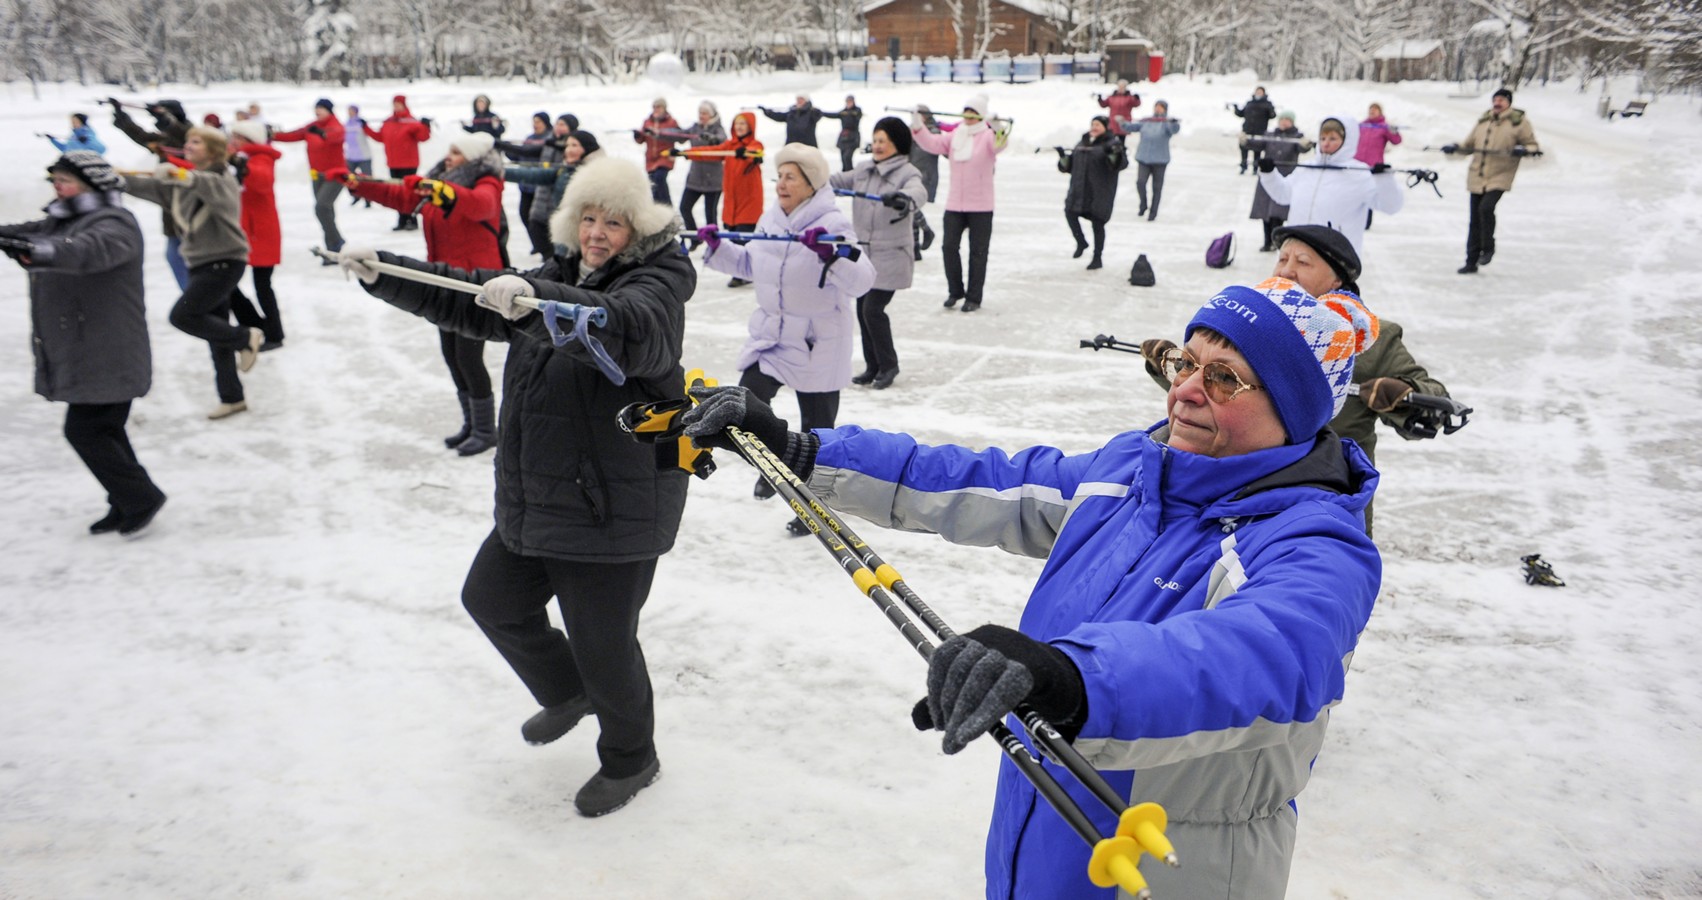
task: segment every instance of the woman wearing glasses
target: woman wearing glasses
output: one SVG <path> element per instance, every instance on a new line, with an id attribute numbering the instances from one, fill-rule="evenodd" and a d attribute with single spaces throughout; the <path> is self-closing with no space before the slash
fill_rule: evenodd
<path id="1" fill-rule="evenodd" d="M 1380 582 L 1380 559 L 1360 519 L 1378 478 L 1361 451 L 1324 429 L 1351 384 L 1354 354 L 1374 341 L 1378 323 L 1353 297 L 1337 293 L 1315 299 L 1290 280 L 1272 278 L 1255 287 L 1228 287 L 1203 304 L 1163 366 L 1172 380 L 1165 422 L 1123 433 L 1086 454 L 1036 446 L 1016 452 L 924 445 L 907 435 L 844 427 L 797 434 L 740 387 L 693 391 L 702 403 L 681 420 L 701 445 L 728 446 L 724 428 L 736 425 L 758 436 L 836 509 L 908 531 L 931 531 L 955 543 L 996 547 L 1048 560 L 1025 605 L 1019 630 L 990 624 L 945 641 L 930 659 L 927 696 L 914 713 L 919 726 L 944 730 L 944 750 L 952 754 L 1025 702 L 1054 723 L 1129 802 L 1158 801 L 1171 812 L 1170 838 L 1187 852 L 1184 868 L 1146 871 L 1154 896 L 1278 898 L 1284 894 L 1298 824 L 1293 800 L 1304 787 L 1324 737 L 1329 708 L 1343 697 L 1346 664 L 1368 619 Z M 1001 767 L 985 859 L 988 897 L 1073 897 L 1087 894 L 1088 848 L 1007 760 Z M 1053 770 L 1103 834 L 1114 833 L 1117 820 L 1061 770 Z"/>

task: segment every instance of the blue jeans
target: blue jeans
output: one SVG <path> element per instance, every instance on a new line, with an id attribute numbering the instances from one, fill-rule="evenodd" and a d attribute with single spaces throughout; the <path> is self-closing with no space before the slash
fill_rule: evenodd
<path id="1" fill-rule="evenodd" d="M 167 237 L 165 257 L 181 292 L 187 288 L 189 277 L 189 269 L 180 252 L 181 239 L 177 237 Z"/>

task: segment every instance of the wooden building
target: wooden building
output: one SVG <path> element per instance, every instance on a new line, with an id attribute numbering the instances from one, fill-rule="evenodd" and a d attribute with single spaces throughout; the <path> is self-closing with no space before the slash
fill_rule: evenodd
<path id="1" fill-rule="evenodd" d="M 958 48 L 950 6 L 943 0 L 868 0 L 863 8 L 868 35 L 868 55 L 896 59 L 902 56 L 958 56 Z M 989 14 L 996 35 L 989 44 L 988 53 L 1029 54 L 1063 52 L 1062 35 L 1047 17 L 1062 18 L 1064 10 L 1048 0 L 963 0 L 963 54 L 972 54 L 976 48 L 975 36 L 983 3 L 990 3 Z"/>
<path id="2" fill-rule="evenodd" d="M 1441 41 L 1433 39 L 1414 39 L 1389 43 L 1377 49 L 1372 56 L 1373 65 L 1372 80 L 1379 82 L 1397 82 L 1407 80 L 1441 80 L 1444 76 L 1445 57 Z"/>

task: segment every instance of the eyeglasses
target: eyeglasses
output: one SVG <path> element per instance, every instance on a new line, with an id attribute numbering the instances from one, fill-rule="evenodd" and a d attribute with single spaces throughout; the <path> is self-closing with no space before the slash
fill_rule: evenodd
<path id="1" fill-rule="evenodd" d="M 1174 387 L 1186 381 L 1197 369 L 1203 372 L 1203 387 L 1209 399 L 1220 404 L 1228 403 L 1244 392 L 1262 390 L 1263 386 L 1248 384 L 1226 363 L 1215 361 L 1202 365 L 1187 352 L 1178 348 L 1169 350 L 1160 361 L 1160 372 Z"/>

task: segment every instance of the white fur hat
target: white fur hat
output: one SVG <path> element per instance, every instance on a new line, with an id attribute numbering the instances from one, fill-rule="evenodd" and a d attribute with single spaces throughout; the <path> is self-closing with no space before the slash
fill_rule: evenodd
<path id="1" fill-rule="evenodd" d="M 230 134 L 252 143 L 259 144 L 264 144 L 268 142 L 267 128 L 264 123 L 252 119 L 236 121 L 229 126 Z"/>
<path id="2" fill-rule="evenodd" d="M 550 217 L 551 238 L 574 252 L 578 249 L 578 220 L 586 207 L 598 208 L 624 219 L 632 225 L 635 241 L 664 232 L 677 216 L 672 206 L 655 202 L 652 196 L 650 182 L 641 167 L 632 161 L 598 154 L 588 162 L 582 163 L 572 176 L 556 211 Z"/>
<path id="3" fill-rule="evenodd" d="M 797 165 L 812 188 L 818 191 L 827 185 L 830 174 L 830 169 L 826 159 L 818 148 L 800 143 L 789 143 L 784 146 L 774 158 L 776 172 L 782 166 L 788 163 Z"/>
<path id="4" fill-rule="evenodd" d="M 495 138 L 487 132 L 471 132 L 458 135 L 450 141 L 450 146 L 458 151 L 468 160 L 478 159 L 484 156 L 494 148 Z"/>

